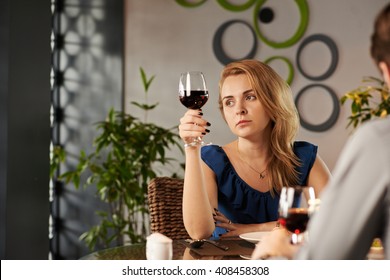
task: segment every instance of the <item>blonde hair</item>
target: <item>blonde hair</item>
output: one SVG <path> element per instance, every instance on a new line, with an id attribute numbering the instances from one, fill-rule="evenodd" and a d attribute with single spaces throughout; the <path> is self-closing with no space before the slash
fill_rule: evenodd
<path id="1" fill-rule="evenodd" d="M 250 83 L 258 98 L 271 118 L 272 125 L 272 129 L 270 142 L 271 158 L 267 168 L 268 179 L 271 186 L 271 194 L 275 191 L 279 192 L 282 186 L 297 184 L 299 175 L 296 167 L 300 166 L 300 162 L 293 150 L 293 145 L 299 126 L 299 119 L 297 110 L 293 100 L 291 89 L 285 81 L 269 66 L 257 60 L 244 60 L 233 62 L 225 66 L 221 74 L 219 85 L 219 97 L 218 101 L 221 114 L 225 118 L 223 111 L 223 106 L 221 98 L 221 92 L 222 86 L 226 78 L 233 75 L 246 75 Z"/>

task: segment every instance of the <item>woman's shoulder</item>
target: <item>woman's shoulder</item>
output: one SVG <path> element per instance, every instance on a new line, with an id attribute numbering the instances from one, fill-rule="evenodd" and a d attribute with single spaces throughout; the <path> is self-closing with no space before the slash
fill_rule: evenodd
<path id="1" fill-rule="evenodd" d="M 318 146 L 306 141 L 295 141 L 293 145 L 293 149 L 294 151 L 297 155 L 302 154 L 310 154 L 315 153 L 316 155 L 318 148 Z"/>
<path id="2" fill-rule="evenodd" d="M 219 174 L 225 170 L 227 168 L 231 168 L 231 164 L 227 155 L 222 147 L 217 145 L 206 145 L 208 146 L 203 146 L 201 149 L 201 157 L 204 162 L 217 174 Z"/>
<path id="3" fill-rule="evenodd" d="M 212 144 L 210 145 L 206 145 L 201 148 L 201 154 L 204 155 L 211 155 L 220 154 L 224 154 L 224 152 L 221 146 Z"/>
<path id="4" fill-rule="evenodd" d="M 226 144 L 222 146 L 212 144 L 208 145 L 202 147 L 201 152 L 202 157 L 218 157 L 224 160 L 225 161 L 229 159 L 234 152 L 236 145 L 234 140 L 233 142 Z"/>
<path id="5" fill-rule="evenodd" d="M 299 184 L 306 185 L 310 171 L 316 159 L 318 146 L 315 145 L 311 143 L 304 141 L 296 141 L 293 146 L 294 152 L 300 161 L 301 165 L 297 167 L 296 167 L 300 175 L 300 180 Z"/>
<path id="6" fill-rule="evenodd" d="M 226 159 L 226 154 L 221 146 L 215 145 L 206 145 L 201 148 L 201 156 L 204 161 L 209 162 L 216 162 L 225 161 Z"/>

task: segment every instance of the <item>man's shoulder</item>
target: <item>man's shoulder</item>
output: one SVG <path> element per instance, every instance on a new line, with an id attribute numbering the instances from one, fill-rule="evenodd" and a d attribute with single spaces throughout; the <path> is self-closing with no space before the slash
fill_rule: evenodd
<path id="1" fill-rule="evenodd" d="M 376 119 L 365 123 L 359 127 L 355 133 L 354 137 L 357 138 L 369 139 L 372 138 L 390 138 L 390 117 L 385 117 L 387 118 Z"/>

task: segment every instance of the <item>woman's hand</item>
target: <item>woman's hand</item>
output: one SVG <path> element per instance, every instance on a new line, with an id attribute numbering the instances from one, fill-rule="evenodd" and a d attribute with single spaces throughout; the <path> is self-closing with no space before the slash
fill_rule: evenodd
<path id="1" fill-rule="evenodd" d="M 197 110 L 191 110 L 190 108 L 180 120 L 179 130 L 179 134 L 182 140 L 186 143 L 192 142 L 193 138 L 202 137 L 207 133 L 211 131 L 205 128 L 211 124 L 206 120 L 202 118 L 203 114 L 201 109 Z"/>
<path id="2" fill-rule="evenodd" d="M 258 229 L 258 225 L 254 224 L 242 224 L 234 223 L 231 221 L 219 211 L 216 209 L 214 209 L 215 213 L 213 214 L 214 220 L 215 221 L 217 226 L 223 228 L 227 230 L 227 233 L 221 235 L 222 239 L 224 237 L 229 237 L 238 236 L 241 234 L 249 232 L 257 231 Z"/>
<path id="3" fill-rule="evenodd" d="M 238 236 L 241 234 L 250 232 L 265 231 L 270 231 L 274 229 L 277 225 L 276 221 L 258 224 L 243 224 L 235 223 L 231 221 L 219 211 L 216 209 L 214 209 L 213 217 L 216 224 L 216 226 L 223 228 L 227 230 L 227 233 L 221 235 L 222 239 L 224 237 L 229 237 Z"/>
<path id="4" fill-rule="evenodd" d="M 223 228 L 224 228 L 228 231 L 220 236 L 221 238 L 230 237 L 235 237 L 240 235 L 240 234 L 257 231 L 254 228 L 257 226 L 254 224 L 250 224 L 226 223 L 218 223 L 217 226 Z"/>
<path id="5" fill-rule="evenodd" d="M 290 241 L 291 235 L 285 228 L 279 228 L 272 231 L 267 235 L 262 238 L 261 242 L 257 243 L 256 247 L 252 254 L 251 259 L 267 259 L 271 257 L 281 257 L 289 259 L 292 259 L 294 255 L 297 251 L 300 245 L 292 245 Z"/>

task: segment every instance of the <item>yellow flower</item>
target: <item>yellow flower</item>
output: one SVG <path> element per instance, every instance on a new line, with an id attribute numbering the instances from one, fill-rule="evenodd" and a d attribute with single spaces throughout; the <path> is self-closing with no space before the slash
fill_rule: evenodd
<path id="1" fill-rule="evenodd" d="M 372 243 L 372 247 L 381 248 L 382 246 L 381 240 L 379 238 L 375 238 Z"/>

